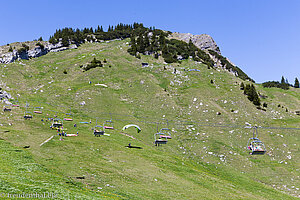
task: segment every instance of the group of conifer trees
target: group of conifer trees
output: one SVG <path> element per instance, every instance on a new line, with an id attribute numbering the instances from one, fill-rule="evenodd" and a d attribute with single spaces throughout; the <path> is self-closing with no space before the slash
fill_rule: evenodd
<path id="1" fill-rule="evenodd" d="M 281 88 L 287 90 L 289 89 L 289 87 L 299 88 L 299 81 L 297 77 L 295 79 L 294 85 L 290 84 L 289 83 L 287 79 L 282 76 L 281 82 L 277 81 L 270 81 L 262 83 L 263 88 L 264 87 L 271 88 L 269 87 L 274 87 Z"/>
<path id="2" fill-rule="evenodd" d="M 178 62 L 179 60 L 191 58 L 196 61 L 201 61 L 209 67 L 209 68 L 215 66 L 213 61 L 208 54 L 203 51 L 195 46 L 191 41 L 188 43 L 179 40 L 173 39 L 169 39 L 167 38 L 170 32 L 165 32 L 161 30 L 157 29 L 143 29 L 144 32 L 140 32 L 131 36 L 130 48 L 128 50 L 129 53 L 134 56 L 140 57 L 139 54 L 154 55 L 155 58 L 157 58 L 161 55 L 167 63 L 171 63 Z"/>
<path id="3" fill-rule="evenodd" d="M 261 105 L 260 99 L 258 94 L 256 90 L 254 85 L 252 84 L 248 84 L 244 85 L 243 81 L 240 86 L 241 90 L 244 90 L 244 94 L 247 95 L 248 99 L 252 102 L 253 102 L 254 105 L 259 106 Z"/>
<path id="4" fill-rule="evenodd" d="M 71 44 L 81 44 L 87 41 L 103 40 L 122 39 L 130 37 L 136 29 L 137 30 L 144 29 L 144 28 L 143 24 L 139 23 L 133 23 L 132 25 L 120 23 L 114 27 L 115 26 L 109 26 L 107 31 L 104 31 L 102 26 L 97 25 L 99 26 L 95 29 L 91 28 L 78 29 L 66 28 L 56 30 L 56 31 L 53 36 L 50 36 L 49 42 L 53 44 L 57 44 L 60 40 L 62 42 L 63 46 L 68 46 Z"/>

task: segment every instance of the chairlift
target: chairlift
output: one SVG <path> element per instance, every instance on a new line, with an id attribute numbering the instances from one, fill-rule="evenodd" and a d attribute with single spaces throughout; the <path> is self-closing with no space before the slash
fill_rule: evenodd
<path id="1" fill-rule="evenodd" d="M 249 138 L 247 148 L 251 151 L 250 154 L 253 155 L 261 155 L 265 154 L 266 150 L 264 143 L 258 139 L 258 133 L 257 128 L 255 125 L 253 132 L 253 137 L 251 138 Z"/>
<path id="2" fill-rule="evenodd" d="M 97 125 L 96 125 L 93 130 L 93 134 L 98 137 L 101 135 L 104 135 L 105 132 L 103 126 Z M 102 128 L 103 130 L 100 129 L 100 130 L 97 128 Z"/>
<path id="3" fill-rule="evenodd" d="M 18 97 L 17 99 L 12 105 L 12 107 L 19 107 Z"/>
<path id="4" fill-rule="evenodd" d="M 8 104 L 4 106 L 3 111 L 6 112 L 11 112 L 12 110 L 12 106 L 9 104 Z"/>
<path id="5" fill-rule="evenodd" d="M 29 107 L 29 105 L 26 101 L 26 106 L 24 107 L 26 107 L 26 111 L 24 113 L 24 119 L 32 119 L 33 117 L 33 116 L 32 112 L 28 111 L 27 110 Z"/>
<path id="6" fill-rule="evenodd" d="M 97 117 L 96 120 L 96 124 L 94 128 L 93 127 L 93 132 L 94 136 L 101 137 L 99 136 L 104 135 L 105 131 L 103 130 L 105 130 L 104 126 L 97 125 Z"/>
<path id="7" fill-rule="evenodd" d="M 25 111 L 24 114 L 24 119 L 28 120 L 26 119 L 32 119 L 33 117 L 32 112 L 28 111 Z"/>
<path id="8" fill-rule="evenodd" d="M 162 139 L 163 138 L 168 139 L 172 139 L 171 135 L 170 130 L 169 128 L 162 128 L 160 131 L 161 135 L 159 135 L 159 138 Z"/>
<path id="9" fill-rule="evenodd" d="M 114 122 L 113 124 L 112 120 L 106 120 L 103 125 L 104 130 L 105 129 L 109 129 L 113 130 L 114 128 Z"/>
<path id="10" fill-rule="evenodd" d="M 161 144 L 167 144 L 168 140 L 168 139 L 172 139 L 171 135 L 170 130 L 169 128 L 163 128 L 161 129 L 160 130 L 160 131 L 156 131 L 158 132 L 154 134 L 154 138 L 155 140 L 154 142 L 155 146 L 159 146 Z M 157 125 L 157 130 L 158 130 L 158 126 Z"/>
<path id="11" fill-rule="evenodd" d="M 33 112 L 37 114 L 42 114 L 42 107 L 34 107 L 34 111 Z"/>
<path id="12" fill-rule="evenodd" d="M 71 112 L 71 106 L 70 108 L 70 112 L 69 113 L 65 113 L 66 117 L 63 119 L 66 121 L 73 121 L 72 115 Z"/>
<path id="13" fill-rule="evenodd" d="M 63 121 L 61 119 L 57 118 L 53 118 L 52 125 L 50 127 L 53 129 L 62 129 L 63 127 Z"/>

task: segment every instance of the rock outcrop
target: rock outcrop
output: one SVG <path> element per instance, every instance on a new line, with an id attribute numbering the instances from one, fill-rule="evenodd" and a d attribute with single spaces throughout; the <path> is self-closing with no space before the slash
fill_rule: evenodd
<path id="1" fill-rule="evenodd" d="M 0 92 L 0 100 L 5 99 L 3 98 L 9 99 L 13 98 L 12 97 L 8 92 L 4 91 L 1 89 Z"/>
<path id="2" fill-rule="evenodd" d="M 195 46 L 196 46 L 202 50 L 212 50 L 218 53 L 219 54 L 221 54 L 220 50 L 216 43 L 215 42 L 212 37 L 206 34 L 196 35 L 194 35 L 190 33 L 181 33 L 175 32 L 171 34 L 170 38 L 172 38 L 184 41 L 188 43 L 191 40 Z"/>
<path id="3" fill-rule="evenodd" d="M 49 43 L 42 48 L 43 47 L 38 46 L 33 49 L 31 49 L 27 51 L 17 52 L 19 51 L 15 50 L 13 52 L 3 53 L 5 54 L 0 54 L 0 63 L 4 63 L 7 64 L 15 61 L 16 60 L 24 59 L 28 59 L 42 56 L 50 52 L 56 52 L 65 50 L 70 49 L 76 49 L 78 45 L 74 44 L 73 44 L 68 47 L 64 47 L 62 43 L 60 42 L 54 45 L 50 43 Z"/>
<path id="4" fill-rule="evenodd" d="M 12 98 L 11 94 L 6 91 L 4 91 L 1 87 L 0 90 L 0 99 L 3 103 L 7 105 L 11 105 L 12 103 L 8 100 L 12 99 Z"/>

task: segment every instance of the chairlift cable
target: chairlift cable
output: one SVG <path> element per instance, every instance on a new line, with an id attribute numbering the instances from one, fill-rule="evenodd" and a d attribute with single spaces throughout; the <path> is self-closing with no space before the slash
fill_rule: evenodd
<path id="1" fill-rule="evenodd" d="M 99 114 L 105 114 L 109 115 L 112 119 L 114 115 L 119 116 L 127 117 L 131 117 L 141 119 L 148 119 L 148 120 L 130 120 L 114 118 L 115 121 L 121 121 L 128 122 L 132 121 L 141 123 L 150 124 L 158 124 L 156 123 L 162 124 L 166 124 L 167 126 L 171 124 L 178 125 L 192 125 L 200 127 L 208 127 L 229 128 L 251 128 L 254 126 L 241 125 L 235 124 L 231 124 L 211 123 L 204 123 L 201 121 L 194 121 L 174 120 L 162 119 L 158 119 L 147 117 L 139 116 L 124 114 L 108 112 L 102 112 Z M 271 127 L 257 126 L 257 128 L 262 129 L 286 130 L 300 130 L 300 128 L 292 127 Z M 27 101 L 25 106 L 26 110 L 30 107 Z M 53 106 L 57 106 L 51 103 L 45 102 L 47 104 Z M 85 109 L 80 109 L 78 110 L 82 110 L 90 112 L 89 110 Z M 64 113 L 60 111 L 55 111 L 53 112 L 60 113 Z M 47 109 L 43 109 L 49 111 L 54 111 Z M 59 107 L 64 107 L 65 109 L 65 106 L 61 106 Z M 148 121 L 149 119 L 153 119 L 150 121 Z M 100 118 L 104 119 L 101 117 L 100 117 Z"/>

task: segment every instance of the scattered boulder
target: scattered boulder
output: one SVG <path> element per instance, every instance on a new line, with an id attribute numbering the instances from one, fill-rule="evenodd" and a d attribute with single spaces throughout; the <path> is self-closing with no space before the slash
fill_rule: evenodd
<path id="1" fill-rule="evenodd" d="M 149 67 L 149 64 L 147 63 L 142 63 L 142 67 Z"/>

